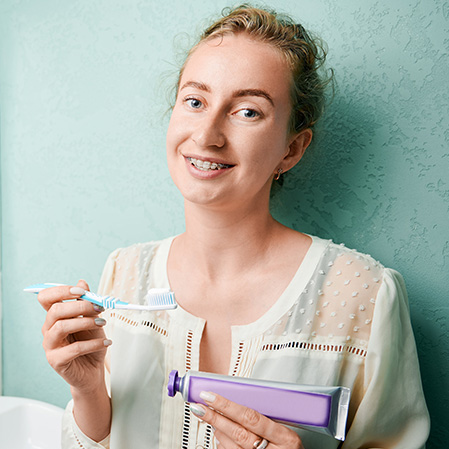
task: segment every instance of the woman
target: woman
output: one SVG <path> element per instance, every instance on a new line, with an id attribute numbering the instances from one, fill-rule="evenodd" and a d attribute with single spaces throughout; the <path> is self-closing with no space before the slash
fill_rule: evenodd
<path id="1" fill-rule="evenodd" d="M 232 11 L 208 29 L 189 54 L 179 77 L 176 99 L 167 135 L 167 157 L 171 176 L 185 199 L 186 230 L 183 234 L 158 242 L 152 242 L 114 251 L 107 261 L 99 291 L 141 304 L 148 287 L 171 287 L 180 307 L 174 311 L 151 313 L 108 311 L 100 318 L 100 311 L 86 301 L 61 302 L 80 297 L 88 286 L 81 280 L 76 287 L 56 287 L 39 293 L 39 300 L 48 313 L 43 329 L 44 345 L 50 364 L 70 383 L 73 399 L 64 417 L 64 447 L 103 448 L 247 448 L 292 449 L 337 448 L 338 440 L 304 430 L 295 431 L 208 391 L 202 394 L 210 407 L 184 403 L 180 397 L 169 398 L 164 390 L 169 371 L 192 369 L 241 376 L 320 385 L 344 385 L 352 389 L 345 448 L 421 448 L 425 443 L 429 427 L 403 281 L 399 274 L 380 265 L 370 257 L 327 241 L 289 229 L 274 220 L 268 211 L 272 182 L 297 164 L 312 140 L 312 129 L 321 112 L 324 84 L 316 73 L 321 62 L 317 46 L 304 29 L 263 10 L 243 6 Z M 113 342 L 106 365 L 106 382 L 103 368 L 106 348 Z"/>

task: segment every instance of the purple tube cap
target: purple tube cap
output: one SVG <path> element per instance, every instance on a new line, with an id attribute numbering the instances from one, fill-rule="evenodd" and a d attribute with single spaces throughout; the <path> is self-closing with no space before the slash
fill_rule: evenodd
<path id="1" fill-rule="evenodd" d="M 167 388 L 169 397 L 174 397 L 177 392 L 176 386 L 178 378 L 178 371 L 176 370 L 172 370 L 169 375 L 168 383 Z"/>

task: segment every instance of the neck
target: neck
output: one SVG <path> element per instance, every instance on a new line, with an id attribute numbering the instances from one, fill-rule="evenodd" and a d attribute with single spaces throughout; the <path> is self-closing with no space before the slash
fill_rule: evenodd
<path id="1" fill-rule="evenodd" d="M 214 210 L 208 207 L 190 203 L 186 201 L 185 207 L 186 227 L 186 232 L 178 238 L 178 247 L 185 258 L 195 264 L 199 271 L 210 278 L 235 276 L 241 267 L 248 266 L 248 261 L 252 264 L 263 261 L 265 256 L 272 246 L 276 230 L 283 227 L 269 214 L 268 203 L 266 206 L 236 209 L 232 210 Z"/>

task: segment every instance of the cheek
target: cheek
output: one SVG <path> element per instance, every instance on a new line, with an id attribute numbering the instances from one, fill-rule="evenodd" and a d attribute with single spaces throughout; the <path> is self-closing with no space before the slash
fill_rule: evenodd
<path id="1" fill-rule="evenodd" d="M 281 161 L 286 153 L 287 145 L 284 134 L 273 130 L 273 131 L 260 135 L 256 135 L 248 141 L 251 149 L 247 154 L 252 161 L 253 165 L 261 170 L 265 171 L 275 170 L 275 169 Z"/>
<path id="2" fill-rule="evenodd" d="M 177 146 L 182 139 L 182 128 L 180 125 L 179 120 L 177 120 L 177 116 L 173 115 L 172 114 L 167 131 L 166 140 L 166 146 L 168 155 L 175 151 Z"/>

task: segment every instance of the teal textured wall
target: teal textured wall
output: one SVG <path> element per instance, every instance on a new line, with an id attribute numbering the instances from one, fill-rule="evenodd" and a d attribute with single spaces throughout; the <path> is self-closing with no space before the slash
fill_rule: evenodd
<path id="1" fill-rule="evenodd" d="M 182 199 L 171 183 L 165 161 L 165 130 L 168 122 L 166 94 L 178 63 L 174 49 L 187 45 L 183 33 L 195 34 L 207 20 L 229 2 L 200 0 L 161 2 L 146 0 L 97 1 L 3 0 L 0 4 L 0 78 L 2 258 L 3 270 L 3 394 L 36 398 L 63 406 L 69 397 L 68 387 L 47 365 L 41 345 L 44 314 L 34 297 L 21 292 L 22 287 L 34 282 L 49 281 L 72 283 L 83 277 L 96 289 L 106 255 L 117 247 L 170 235 L 183 230 Z M 335 68 L 338 90 L 314 145 L 301 166 L 290 175 L 273 203 L 276 217 L 297 229 L 347 244 L 371 255 L 404 275 L 409 291 L 412 320 L 416 336 L 425 391 L 433 423 L 428 448 L 445 448 L 449 437 L 447 426 L 449 395 L 448 319 L 449 237 L 449 2 L 442 0 L 382 1 L 273 0 L 270 5 L 289 13 L 322 36 L 329 46 L 329 63 Z"/>

